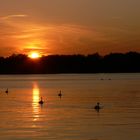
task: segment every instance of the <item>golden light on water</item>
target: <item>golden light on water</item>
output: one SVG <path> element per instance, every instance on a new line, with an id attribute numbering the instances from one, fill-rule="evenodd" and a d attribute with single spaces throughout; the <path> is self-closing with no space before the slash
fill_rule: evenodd
<path id="1" fill-rule="evenodd" d="M 38 102 L 40 98 L 40 93 L 39 88 L 37 83 L 34 83 L 33 85 L 32 98 L 32 102 L 33 112 L 33 116 L 35 122 L 39 117 L 39 106 Z"/>

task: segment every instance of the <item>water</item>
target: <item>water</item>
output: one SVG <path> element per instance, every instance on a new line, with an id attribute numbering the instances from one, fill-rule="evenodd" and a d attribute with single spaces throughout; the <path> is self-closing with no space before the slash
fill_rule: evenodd
<path id="1" fill-rule="evenodd" d="M 140 140 L 140 74 L 84 74 L 86 75 L 77 74 L 63 75 L 1 75 L 0 78 L 0 139 L 11 140 L 26 140 L 30 139 L 37 140 L 107 140 Z M 100 102 L 103 107 L 99 112 L 93 109 L 96 102 Z M 43 106 L 38 105 L 38 101 L 42 95 L 44 102 Z M 57 96 L 61 89 L 63 95 L 61 99 Z M 9 92 L 8 95 L 4 92 L 8 88 Z"/>

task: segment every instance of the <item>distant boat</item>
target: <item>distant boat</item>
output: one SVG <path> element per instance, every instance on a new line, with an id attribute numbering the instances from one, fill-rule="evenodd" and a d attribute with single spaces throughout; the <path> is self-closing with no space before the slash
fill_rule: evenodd
<path id="1" fill-rule="evenodd" d="M 37 103 L 42 104 L 44 103 L 42 99 L 42 96 L 41 99 L 41 100 Z"/>
<path id="2" fill-rule="evenodd" d="M 5 92 L 7 95 L 9 91 L 8 92 L 8 87 Z"/>
<path id="3" fill-rule="evenodd" d="M 61 89 L 58 95 L 61 99 L 62 96 Z"/>

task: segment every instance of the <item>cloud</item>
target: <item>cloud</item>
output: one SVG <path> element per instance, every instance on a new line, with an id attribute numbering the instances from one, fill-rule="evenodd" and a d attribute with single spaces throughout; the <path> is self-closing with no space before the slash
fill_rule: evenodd
<path id="1" fill-rule="evenodd" d="M 1 20 L 8 20 L 14 18 L 24 18 L 28 16 L 29 15 L 22 14 L 18 14 L 16 15 L 10 15 L 2 17 L 1 16 Z"/>
<path id="2" fill-rule="evenodd" d="M 9 15 L 1 18 L 0 25 L 0 47 L 7 48 L 6 46 L 8 46 L 8 48 L 14 48 L 13 51 L 8 51 L 8 53 L 12 53 L 16 52 L 27 53 L 34 50 L 40 52 L 42 53 L 40 54 L 66 54 L 81 53 L 85 54 L 97 52 L 101 52 L 100 51 L 104 52 L 108 50 L 110 50 L 114 48 L 111 46 L 117 45 L 117 46 L 121 44 L 122 40 L 120 38 L 121 35 L 118 36 L 118 34 L 128 34 L 127 30 L 121 29 L 123 28 L 107 27 L 103 27 L 99 28 L 91 26 L 84 26 L 76 24 L 50 24 L 43 22 L 38 22 L 34 20 L 30 20 L 27 15 L 22 15 L 18 14 L 20 15 Z M 27 17 L 27 20 L 23 19 Z M 2 54 L 1 50 L 0 54 Z M 4 51 L 3 54 L 5 54 Z"/>
<path id="3" fill-rule="evenodd" d="M 2 44 L 0 42 L 0 56 L 6 56 L 16 53 L 14 54 L 19 53 L 21 52 L 18 52 L 17 48 L 16 47 L 12 47 L 7 45 L 6 47 L 4 44 L 2 48 L 1 46 Z"/>
<path id="4" fill-rule="evenodd" d="M 3 17 L 3 22 L 0 22 L 0 31 L 1 29 L 0 37 L 1 37 L 0 41 L 2 45 L 0 46 L 8 46 L 11 48 L 17 48 L 13 50 L 18 52 L 25 53 L 29 53 L 29 52 L 34 50 L 42 53 L 43 54 L 62 54 L 83 53 L 89 53 L 94 52 L 94 48 L 103 44 L 108 44 L 109 40 L 109 38 L 101 31 L 95 28 L 74 24 L 57 24 L 39 23 L 35 21 L 31 20 L 25 20 L 26 15 L 8 15 L 10 16 Z M 18 20 L 16 20 L 20 18 L 18 17 L 25 17 Z M 7 47 L 2 47 L 5 48 Z"/>

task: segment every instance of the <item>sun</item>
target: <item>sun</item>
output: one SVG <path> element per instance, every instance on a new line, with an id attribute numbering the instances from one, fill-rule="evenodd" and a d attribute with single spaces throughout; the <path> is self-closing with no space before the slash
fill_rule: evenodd
<path id="1" fill-rule="evenodd" d="M 41 55 L 37 52 L 31 52 L 29 55 L 30 58 L 34 59 L 38 59 L 40 56 Z"/>

